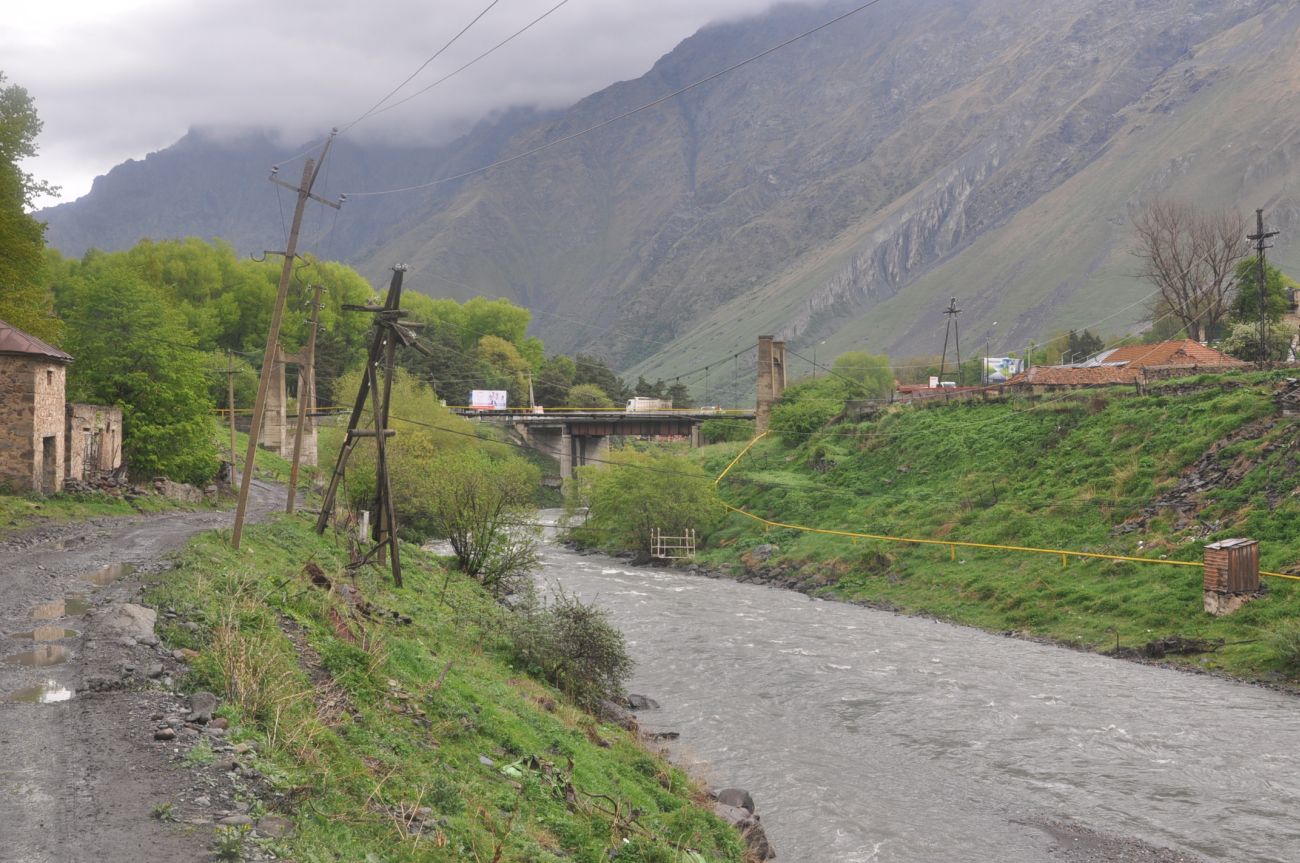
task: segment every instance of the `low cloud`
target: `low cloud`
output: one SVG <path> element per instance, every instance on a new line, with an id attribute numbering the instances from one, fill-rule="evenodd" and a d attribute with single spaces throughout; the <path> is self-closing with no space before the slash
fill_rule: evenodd
<path id="1" fill-rule="evenodd" d="M 0 36 L 1 71 L 32 94 L 45 125 L 39 144 L 42 155 L 26 166 L 39 176 L 64 186 L 64 200 L 86 193 L 92 179 L 118 163 L 169 146 L 191 128 L 272 129 L 288 148 L 355 118 L 376 102 L 482 10 L 487 0 L 373 0 L 368 4 L 295 0 L 266 4 L 249 0 L 136 0 L 107 12 L 95 4 L 76 11 L 63 2 L 24 11 Z M 444 140 L 490 112 L 515 105 L 560 107 L 615 81 L 638 77 L 674 45 L 709 22 L 755 14 L 777 4 L 769 0 L 572 0 L 565 6 L 486 60 L 428 93 L 359 125 L 351 134 L 400 142 Z M 446 74 L 533 20 L 559 0 L 501 0 L 460 41 L 422 72 L 398 98 Z"/>

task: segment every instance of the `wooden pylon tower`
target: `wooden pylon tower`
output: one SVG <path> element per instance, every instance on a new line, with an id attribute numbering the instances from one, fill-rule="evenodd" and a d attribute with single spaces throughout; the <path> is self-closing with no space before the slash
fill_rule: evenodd
<path id="1" fill-rule="evenodd" d="M 410 325 L 400 322 L 408 313 L 399 309 L 405 265 L 393 266 L 393 275 L 384 306 L 343 305 L 345 311 L 369 313 L 375 316 L 365 370 L 351 414 L 346 435 L 322 504 L 316 527 L 318 533 L 324 532 L 333 513 L 339 485 L 351 453 L 360 439 L 374 438 L 376 446 L 376 497 L 372 532 L 373 546 L 355 566 L 363 566 L 387 548 L 395 586 L 403 586 L 397 535 L 397 527 L 386 451 L 388 439 L 396 433 L 388 428 L 389 408 L 397 343 L 423 350 L 415 341 Z M 373 429 L 360 428 L 368 401 L 372 405 Z M 382 387 L 379 380 L 378 367 L 382 364 L 384 374 Z"/>

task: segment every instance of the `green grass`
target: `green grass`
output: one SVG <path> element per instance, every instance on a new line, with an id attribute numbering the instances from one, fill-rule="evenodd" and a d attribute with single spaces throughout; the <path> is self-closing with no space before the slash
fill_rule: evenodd
<path id="1" fill-rule="evenodd" d="M 1300 564 L 1300 499 L 1296 494 L 1300 424 L 1283 420 L 1261 436 L 1244 438 L 1217 451 L 1216 463 L 1236 470 L 1231 481 L 1198 497 L 1198 521 L 1177 528 L 1167 510 L 1136 531 L 1115 530 L 1177 484 L 1181 473 L 1224 437 L 1273 415 L 1270 376 L 1255 375 L 1242 387 L 1178 394 L 1188 383 L 1213 384 L 1214 379 L 1169 382 L 1142 398 L 1123 391 L 1063 399 L 896 410 L 875 422 L 833 426 L 796 445 L 765 439 L 734 469 L 721 488 L 725 499 L 762 517 L 781 522 L 885 535 L 1200 561 L 1204 543 L 1233 535 L 1260 539 L 1263 568 L 1275 571 Z M 1072 559 L 1063 567 L 1059 556 L 957 548 L 954 561 L 948 547 L 865 541 L 772 529 L 736 515 L 710 539 L 704 562 L 739 567 L 755 563 L 746 553 L 760 543 L 775 543 L 780 551 L 764 565 L 811 591 L 933 615 L 994 631 L 1015 631 L 1096 650 L 1138 646 L 1169 635 L 1225 640 L 1223 650 L 1174 660 L 1250 678 L 1295 679 L 1296 665 L 1286 659 L 1279 633 L 1300 617 L 1300 584 L 1265 578 L 1270 593 L 1233 616 L 1216 620 L 1203 612 L 1201 569 Z M 742 446 L 729 444 L 703 448 L 695 457 L 718 473 Z"/>
<path id="2" fill-rule="evenodd" d="M 84 521 L 93 518 L 130 515 L 193 508 L 188 505 L 150 493 L 132 502 L 107 493 L 92 492 L 88 493 L 61 493 L 54 495 L 24 494 L 0 494 L 0 537 L 41 524 Z M 256 474 L 259 478 L 287 484 L 292 467 L 288 460 L 260 448 L 256 456 Z M 322 469 L 303 466 L 300 470 L 299 488 L 301 501 Z M 218 429 L 217 439 L 222 459 L 229 458 L 229 430 Z M 242 463 L 247 442 L 247 434 L 237 432 L 237 460 Z M 233 498 L 216 504 L 223 507 L 233 506 Z M 151 493 L 151 484 L 146 481 L 137 484 Z"/>
<path id="3" fill-rule="evenodd" d="M 334 536 L 316 537 L 305 518 L 282 517 L 246 532 L 240 553 L 229 549 L 225 532 L 202 536 L 192 543 L 150 597 L 153 604 L 204 624 L 198 635 L 174 623 L 162 626 L 169 644 L 201 650 L 184 685 L 218 692 L 234 738 L 256 741 L 257 767 L 292 801 L 297 833 L 280 843 L 281 854 L 306 863 L 341 860 L 426 861 L 606 861 L 616 849 L 620 861 L 678 861 L 689 848 L 715 863 L 743 860 L 738 835 L 699 806 L 699 791 L 686 775 L 645 751 L 626 731 L 598 721 L 509 664 L 502 609 L 471 580 L 443 570 L 436 559 L 409 546 L 403 548 L 405 588 L 394 589 L 383 573 L 367 568 L 352 578 L 342 571 L 346 553 Z M 346 598 L 313 585 L 303 566 L 313 560 L 335 584 L 352 584 L 373 607 L 373 620 L 355 615 Z M 414 622 L 402 625 L 381 611 L 407 614 Z M 411 816 L 427 806 L 422 822 Z"/>

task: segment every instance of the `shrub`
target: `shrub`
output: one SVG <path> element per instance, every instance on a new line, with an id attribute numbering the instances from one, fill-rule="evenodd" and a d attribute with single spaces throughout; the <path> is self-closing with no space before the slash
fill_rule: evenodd
<path id="1" fill-rule="evenodd" d="M 624 637 L 608 620 L 604 610 L 562 593 L 549 602 L 541 601 L 534 591 L 528 591 L 513 608 L 509 620 L 510 651 L 515 661 L 552 684 L 586 707 L 594 707 L 601 699 L 618 696 L 634 664 L 627 653 Z"/>
<path id="2" fill-rule="evenodd" d="M 731 418 L 705 420 L 701 425 L 701 436 L 709 443 L 746 442 L 754 437 L 754 423 L 750 421 Z"/>
<path id="3" fill-rule="evenodd" d="M 1300 621 L 1291 620 L 1282 624 L 1270 633 L 1268 639 L 1269 645 L 1279 656 L 1281 663 L 1282 670 L 1293 676 L 1300 674 Z"/>

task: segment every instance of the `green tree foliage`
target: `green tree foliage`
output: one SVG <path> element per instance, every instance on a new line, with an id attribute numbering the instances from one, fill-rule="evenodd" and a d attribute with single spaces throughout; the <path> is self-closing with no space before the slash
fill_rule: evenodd
<path id="1" fill-rule="evenodd" d="M 1295 334 L 1294 329 L 1279 324 L 1269 327 L 1268 348 L 1266 352 L 1260 352 L 1258 323 L 1243 322 L 1233 324 L 1228 334 L 1219 344 L 1219 349 L 1236 358 L 1252 362 L 1266 361 L 1271 362 L 1286 361 L 1289 357 L 1292 338 Z"/>
<path id="2" fill-rule="evenodd" d="M 0 72 L 0 319 L 49 342 L 59 343 L 62 332 L 61 321 L 53 314 L 53 298 L 45 282 L 44 225 L 26 213 L 37 195 L 57 191 L 19 168 L 19 162 L 36 154 L 35 140 L 42 127 L 32 101 L 24 88 L 14 85 L 4 85 L 5 76 Z"/>
<path id="3" fill-rule="evenodd" d="M 769 428 L 771 432 L 781 436 L 788 445 L 798 445 L 843 412 L 848 384 L 832 376 L 801 381 L 787 388 L 782 398 L 773 406 Z"/>
<path id="4" fill-rule="evenodd" d="M 653 384 L 649 382 L 640 375 L 633 389 L 633 394 L 638 397 L 644 397 L 662 399 L 667 398 L 667 392 L 665 383 L 662 379 L 656 380 Z"/>
<path id="5" fill-rule="evenodd" d="M 755 427 L 753 421 L 731 418 L 718 418 L 704 421 L 701 425 L 701 435 L 707 443 L 737 442 L 748 441 L 754 437 Z"/>
<path id="6" fill-rule="evenodd" d="M 1253 256 L 1240 262 L 1236 269 L 1237 293 L 1232 305 L 1230 318 L 1233 323 L 1257 323 L 1260 316 L 1260 270 L 1258 257 Z M 1287 288 L 1295 285 L 1278 269 L 1266 263 L 1264 302 L 1265 317 L 1271 323 L 1278 323 L 1288 310 Z"/>
<path id="7" fill-rule="evenodd" d="M 564 355 L 557 355 L 547 359 L 534 378 L 534 395 L 536 404 L 547 406 L 562 406 L 572 404 L 567 400 L 569 391 L 573 387 L 577 368 L 573 359 Z"/>
<path id="8" fill-rule="evenodd" d="M 888 356 L 882 355 L 873 355 L 866 352 L 847 352 L 837 357 L 833 364 L 833 372 L 847 383 L 852 382 L 846 391 L 847 397 L 855 399 L 870 398 L 887 398 L 894 389 L 894 377 Z"/>
<path id="9" fill-rule="evenodd" d="M 164 475 L 181 482 L 204 483 L 214 475 L 218 464 L 214 440 L 210 398 L 202 355 L 181 316 L 124 261 L 103 258 L 66 286 L 69 351 L 77 358 L 69 373 L 69 399 L 122 407 L 124 454 L 134 475 L 145 477 Z"/>
<path id="10" fill-rule="evenodd" d="M 667 388 L 667 397 L 672 401 L 674 408 L 687 408 L 695 406 L 688 386 L 680 381 L 676 381 Z"/>
<path id="11" fill-rule="evenodd" d="M 390 404 L 390 424 L 397 432 L 385 447 L 400 531 L 419 540 L 435 536 L 451 541 L 460 568 L 496 592 L 509 592 L 515 576 L 534 564 L 536 553 L 535 533 L 515 526 L 525 520 L 540 480 L 539 469 L 506 449 L 477 439 L 473 424 L 456 416 L 440 405 L 429 388 L 400 368 L 394 375 Z M 372 510 L 375 497 L 375 442 L 367 440 L 357 447 L 350 462 L 345 492 L 352 508 Z M 336 460 L 343 429 L 325 431 L 321 450 L 329 461 Z M 340 382 L 348 391 L 355 392 L 362 373 L 357 369 Z"/>
<path id="12" fill-rule="evenodd" d="M 632 394 L 624 382 L 611 371 L 603 359 L 593 355 L 578 353 L 573 357 L 576 369 L 573 384 L 593 384 L 601 388 L 615 404 L 623 404 Z"/>
<path id="13" fill-rule="evenodd" d="M 488 373 L 487 383 L 489 389 L 503 389 L 508 392 L 509 402 L 514 405 L 528 404 L 528 375 L 530 365 L 513 343 L 494 335 L 485 335 L 479 341 L 477 348 L 477 357 L 484 365 Z"/>
<path id="14" fill-rule="evenodd" d="M 570 596 L 562 594 L 549 603 L 539 601 L 534 591 L 526 594 L 525 599 L 511 610 L 509 639 L 512 656 L 518 664 L 551 683 L 588 709 L 595 709 L 602 699 L 616 697 L 634 667 L 623 636 L 609 621 L 603 609 Z"/>
<path id="15" fill-rule="evenodd" d="M 580 384 L 570 388 L 563 402 L 563 406 L 568 407 L 591 409 L 609 409 L 615 406 L 604 390 L 594 384 Z"/>
<path id="16" fill-rule="evenodd" d="M 605 549 L 634 549 L 649 553 L 651 546 L 651 531 L 657 529 L 668 535 L 680 535 L 689 528 L 704 536 L 715 528 L 725 512 L 709 477 L 688 459 L 670 453 L 623 450 L 611 453 L 606 464 L 578 468 L 575 480 L 566 486 L 566 509 L 573 513 L 586 508 L 587 519 L 576 535 L 580 540 Z"/>
<path id="17" fill-rule="evenodd" d="M 540 479 L 539 468 L 516 456 L 491 457 L 479 448 L 433 454 L 421 464 L 427 475 L 427 496 L 421 501 L 434 535 L 450 541 L 459 568 L 499 595 L 513 592 L 517 580 L 535 566 L 538 560 L 536 530 L 525 526 Z"/>
<path id="18" fill-rule="evenodd" d="M 1065 363 L 1075 363 L 1083 361 L 1103 350 L 1105 346 L 1102 339 L 1085 329 L 1081 335 L 1072 329 L 1068 334 L 1065 355 Z"/>

